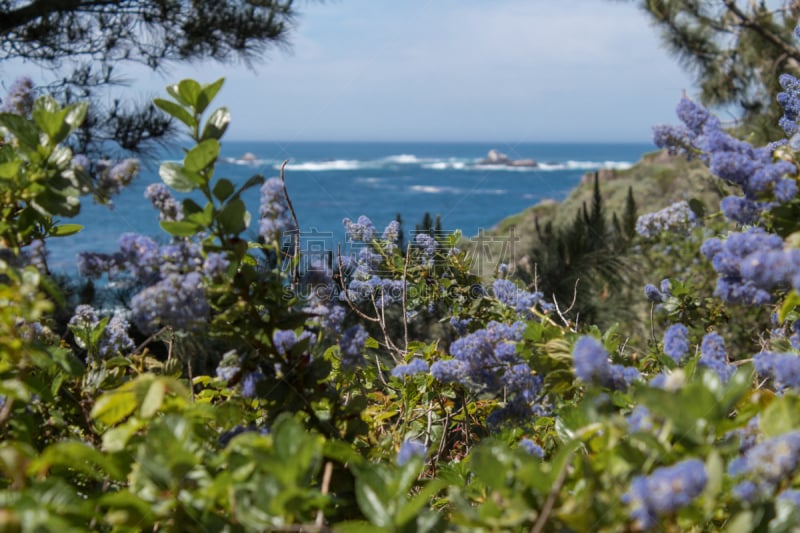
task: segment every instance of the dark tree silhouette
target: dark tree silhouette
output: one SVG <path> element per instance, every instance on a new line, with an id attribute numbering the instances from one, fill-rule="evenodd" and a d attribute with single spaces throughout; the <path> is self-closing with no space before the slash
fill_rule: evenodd
<path id="1" fill-rule="evenodd" d="M 783 133 L 777 125 L 781 111 L 774 103 L 775 96 L 779 90 L 778 75 L 786 71 L 797 76 L 800 72 L 800 49 L 793 31 L 800 17 L 800 2 L 793 0 L 770 2 L 751 0 L 623 0 L 636 2 L 650 17 L 656 27 L 660 29 L 665 44 L 687 70 L 694 74 L 701 89 L 700 99 L 704 104 L 714 106 L 736 106 L 742 111 L 741 133 L 754 136 L 755 141 L 764 142 L 782 137 Z"/>
<path id="2" fill-rule="evenodd" d="M 114 101 L 109 105 L 102 105 L 98 97 L 105 88 L 122 80 L 117 73 L 123 63 L 140 63 L 157 70 L 176 62 L 209 59 L 221 61 L 242 60 L 247 62 L 260 59 L 270 45 L 285 43 L 295 14 L 294 0 L 0 0 L 0 62 L 15 59 L 25 60 L 52 69 L 55 75 L 46 89 L 64 101 L 89 100 L 92 104 L 86 124 L 74 141 L 78 151 L 107 150 L 110 141 L 126 151 L 138 151 L 165 139 L 171 132 L 170 123 L 150 104 Z"/>

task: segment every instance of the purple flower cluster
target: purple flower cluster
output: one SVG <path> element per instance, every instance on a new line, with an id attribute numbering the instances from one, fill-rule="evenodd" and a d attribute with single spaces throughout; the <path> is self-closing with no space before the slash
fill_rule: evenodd
<path id="1" fill-rule="evenodd" d="M 689 346 L 688 329 L 682 324 L 673 324 L 665 331 L 663 345 L 664 343 L 664 353 L 674 360 L 676 363 L 680 363 L 689 351 Z"/>
<path id="2" fill-rule="evenodd" d="M 223 253 L 209 252 L 203 262 L 203 271 L 206 277 L 213 279 L 217 279 L 223 277 L 230 263 Z"/>
<path id="3" fill-rule="evenodd" d="M 368 333 L 361 324 L 357 324 L 349 328 L 344 331 L 339 341 L 342 368 L 346 371 L 351 371 L 363 364 L 364 360 L 364 350 L 366 341 L 368 337 Z"/>
<path id="4" fill-rule="evenodd" d="M 33 266 L 42 272 L 47 272 L 47 252 L 44 240 L 37 239 L 34 240 L 22 250 L 21 259 L 23 264 Z"/>
<path id="5" fill-rule="evenodd" d="M 781 390 L 788 388 L 800 389 L 800 356 L 793 353 L 784 353 L 762 352 L 755 355 L 753 359 L 756 371 L 762 378 L 768 378 L 772 379 L 776 389 Z"/>
<path id="6" fill-rule="evenodd" d="M 735 459 L 728 465 L 728 474 L 742 480 L 732 489 L 739 499 L 751 502 L 761 498 L 770 498 L 783 481 L 793 474 L 800 465 L 800 431 L 794 431 L 771 438 L 757 444 Z"/>
<path id="7" fill-rule="evenodd" d="M 656 143 L 662 146 L 670 146 L 672 151 L 682 150 L 692 153 L 702 153 L 713 175 L 739 186 L 744 194 L 744 198 L 730 197 L 723 200 L 722 210 L 729 219 L 742 223 L 755 223 L 764 211 L 772 208 L 775 204 L 765 199 L 771 196 L 779 202 L 786 202 L 795 197 L 798 191 L 797 185 L 793 177 L 797 171 L 796 167 L 788 161 L 773 159 L 773 147 L 756 148 L 747 142 L 736 139 L 723 130 L 720 122 L 700 106 L 684 98 L 678 106 L 678 115 L 685 125 L 681 127 L 661 127 L 656 130 Z M 784 107 L 785 115 L 780 123 L 788 133 L 797 131 L 798 81 L 790 76 L 782 76 L 781 81 L 784 91 L 777 98 Z"/>
<path id="8" fill-rule="evenodd" d="M 708 476 L 703 462 L 697 459 L 687 459 L 669 467 L 662 467 L 657 469 L 649 476 L 638 476 L 633 479 L 630 490 L 621 499 L 632 508 L 630 515 L 636 526 L 642 529 L 648 529 L 654 527 L 657 523 L 659 516 L 670 514 L 691 504 L 704 490 L 708 480 Z"/>
<path id="9" fill-rule="evenodd" d="M 423 443 L 417 440 L 407 439 L 402 444 L 396 458 L 396 464 L 399 466 L 403 466 L 415 458 L 424 459 L 427 453 L 427 448 Z"/>
<path id="10" fill-rule="evenodd" d="M 641 405 L 636 405 L 630 414 L 626 417 L 626 421 L 628 424 L 629 432 L 633 433 L 640 432 L 650 432 L 653 428 L 653 420 L 650 411 L 645 407 Z"/>
<path id="11" fill-rule="evenodd" d="M 366 215 L 360 215 L 356 223 L 346 217 L 342 222 L 345 227 L 346 233 L 349 240 L 353 242 L 358 242 L 371 243 L 375 237 L 376 230 L 372 221 Z"/>
<path id="12" fill-rule="evenodd" d="M 386 241 L 390 243 L 396 243 L 399 237 L 400 229 L 400 225 L 397 220 L 393 220 L 386 226 L 382 234 L 382 240 Z"/>
<path id="13" fill-rule="evenodd" d="M 784 130 L 789 137 L 798 132 L 798 126 L 797 122 L 800 111 L 800 80 L 789 74 L 782 74 L 779 78 L 779 82 L 784 91 L 777 94 L 777 100 L 783 109 L 784 113 L 783 117 L 779 120 L 779 124 Z"/>
<path id="14" fill-rule="evenodd" d="M 135 349 L 135 344 L 128 334 L 130 324 L 120 315 L 115 313 L 109 320 L 100 336 L 96 347 L 98 356 L 102 359 L 108 359 L 115 356 L 128 354 Z M 88 305 L 80 305 L 75 309 L 75 313 L 68 323 L 73 330 L 79 330 L 84 334 L 78 333 L 75 337 L 76 343 L 83 348 L 87 348 L 81 338 L 87 338 L 100 322 L 100 318 L 92 307 Z"/>
<path id="15" fill-rule="evenodd" d="M 463 361 L 456 359 L 448 359 L 434 362 L 430 368 L 431 375 L 436 379 L 444 383 L 454 383 L 456 382 L 463 383 L 467 380 L 469 367 Z"/>
<path id="16" fill-rule="evenodd" d="M 521 340 L 525 327 L 524 322 L 517 322 L 511 325 L 490 321 L 484 329 L 480 329 L 456 340 L 450 345 L 450 353 L 454 359 L 438 361 L 431 365 L 431 374 L 438 380 L 446 383 L 457 382 L 467 386 L 493 393 L 505 392 L 506 406 L 492 414 L 492 418 L 497 421 L 509 418 L 524 419 L 541 412 L 541 408 L 535 404 L 542 385 L 541 377 L 534 375 L 528 364 L 521 359 L 516 350 L 516 343 Z"/>
<path id="17" fill-rule="evenodd" d="M 681 234 L 685 234 L 698 223 L 697 217 L 686 201 L 678 201 L 659 211 L 643 215 L 638 218 L 636 225 L 636 230 L 638 234 L 646 238 L 654 238 L 665 232 L 671 232 Z"/>
<path id="18" fill-rule="evenodd" d="M 190 272 L 186 274 L 170 274 L 153 285 L 146 288 L 134 296 L 131 301 L 132 319 L 142 332 L 153 332 L 161 326 L 170 326 L 182 330 L 192 330 L 197 328 L 205 322 L 209 313 L 209 309 L 203 288 L 203 277 L 197 272 Z"/>
<path id="19" fill-rule="evenodd" d="M 277 242 L 284 233 L 296 230 L 290 211 L 284 188 L 283 182 L 278 178 L 270 178 L 261 186 L 259 235 L 268 243 Z"/>
<path id="20" fill-rule="evenodd" d="M 527 438 L 522 438 L 519 443 L 519 447 L 526 451 L 529 454 L 535 456 L 539 458 L 543 458 L 545 454 L 543 448 L 537 444 L 533 441 Z"/>
<path id="21" fill-rule="evenodd" d="M 727 354 L 723 337 L 714 331 L 705 335 L 702 340 L 701 347 L 701 356 L 698 361 L 698 365 L 711 369 L 718 375 L 723 382 L 727 382 L 731 376 L 735 371 L 736 367 L 728 363 L 727 358 Z"/>
<path id="22" fill-rule="evenodd" d="M 394 368 L 391 372 L 392 377 L 402 379 L 408 376 L 411 376 L 423 373 L 427 373 L 429 368 L 426 362 L 420 358 L 414 358 L 407 364 L 399 365 Z"/>
<path id="23" fill-rule="evenodd" d="M 106 198 L 118 193 L 134 179 L 139 174 L 141 166 L 137 159 L 129 158 L 115 163 L 107 160 L 101 160 L 96 162 L 97 181 L 97 191 L 99 196 Z"/>
<path id="24" fill-rule="evenodd" d="M 609 362 L 609 355 L 601 343 L 591 336 L 582 336 L 575 344 L 573 351 L 573 363 L 576 375 L 580 380 L 588 384 L 600 386 L 618 390 L 627 388 L 630 383 L 640 377 L 639 371 L 632 367 L 627 367 Z"/>
<path id="25" fill-rule="evenodd" d="M 34 87 L 31 78 L 23 76 L 16 79 L 12 84 L 0 108 L 0 112 L 14 114 L 25 118 L 31 114 L 34 102 Z"/>
<path id="26" fill-rule="evenodd" d="M 329 333 L 339 333 L 346 314 L 345 308 L 337 304 L 334 297 L 336 290 L 331 270 L 326 264 L 315 261 L 303 275 L 303 292 L 306 296 L 303 311 L 311 315 L 309 326 L 320 326 Z"/>
<path id="27" fill-rule="evenodd" d="M 151 201 L 153 205 L 159 212 L 159 219 L 169 221 L 179 221 L 183 219 L 183 214 L 182 207 L 175 199 L 167 187 L 162 183 L 154 183 L 149 185 L 145 191 L 145 198 Z"/>
<path id="28" fill-rule="evenodd" d="M 758 305 L 771 302 L 772 298 L 768 290 L 774 287 L 774 283 L 787 274 L 787 269 L 783 268 L 775 274 L 770 273 L 767 268 L 757 268 L 762 261 L 768 261 L 769 265 L 779 266 L 775 260 L 783 251 L 783 241 L 779 236 L 768 233 L 759 228 L 752 228 L 745 232 L 731 232 L 724 241 L 717 238 L 708 239 L 702 244 L 701 251 L 712 263 L 713 267 L 719 275 L 715 294 L 728 303 Z M 776 256 L 773 252 L 780 252 Z"/>
<path id="29" fill-rule="evenodd" d="M 510 307 L 514 308 L 517 312 L 526 316 L 531 316 L 531 310 L 537 305 L 544 311 L 548 312 L 554 309 L 553 305 L 544 301 L 543 293 L 539 292 L 530 292 L 516 286 L 512 281 L 504 279 L 495 279 L 492 285 L 492 290 L 495 297 L 502 303 Z"/>
<path id="30" fill-rule="evenodd" d="M 646 284 L 644 288 L 645 295 L 647 299 L 651 302 L 656 303 L 661 303 L 665 301 L 666 295 L 656 287 L 651 284 Z"/>

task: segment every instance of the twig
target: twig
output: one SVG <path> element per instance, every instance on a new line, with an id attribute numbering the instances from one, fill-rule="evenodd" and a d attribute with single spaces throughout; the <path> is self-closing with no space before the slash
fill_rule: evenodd
<path id="1" fill-rule="evenodd" d="M 557 498 L 566 481 L 567 473 L 569 466 L 569 459 L 572 455 L 571 453 L 561 470 L 558 477 L 547 498 L 536 521 L 531 529 L 531 533 L 540 533 L 544 528 L 551 514 Z"/>
<path id="2" fill-rule="evenodd" d="M 405 352 L 408 352 L 409 339 L 408 338 L 408 328 L 407 305 L 407 272 L 410 254 L 411 252 L 411 244 L 409 243 L 406 250 L 402 280 L 403 284 L 402 291 L 402 309 L 404 333 Z"/>
<path id="3" fill-rule="evenodd" d="M 146 339 L 138 346 L 137 346 L 133 352 L 133 354 L 137 354 L 147 345 L 154 340 L 166 330 L 170 326 L 165 326 L 156 332 Z"/>
<path id="4" fill-rule="evenodd" d="M 299 282 L 299 222 L 291 200 L 286 187 L 284 170 L 289 161 L 288 160 L 284 160 L 280 168 L 280 177 L 283 187 L 284 194 L 293 219 L 295 231 L 293 233 L 294 249 L 292 275 L 292 286 L 295 287 Z"/>
<path id="5" fill-rule="evenodd" d="M 330 460 L 325 464 L 321 489 L 321 492 L 324 496 L 328 493 L 332 476 L 333 468 L 333 464 Z M 322 528 L 324 524 L 324 514 L 322 509 L 318 509 L 316 516 L 315 525 L 318 528 Z"/>
<path id="6" fill-rule="evenodd" d="M 343 264 L 342 265 L 340 245 L 337 248 L 337 261 L 342 291 L 346 302 L 352 310 L 358 314 L 362 318 L 374 322 L 380 322 L 380 317 L 371 317 L 362 312 L 350 299 L 347 288 L 344 283 Z"/>

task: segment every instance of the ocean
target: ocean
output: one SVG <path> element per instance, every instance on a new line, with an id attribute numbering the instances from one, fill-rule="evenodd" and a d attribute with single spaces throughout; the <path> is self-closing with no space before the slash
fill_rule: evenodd
<path id="1" fill-rule="evenodd" d="M 302 235 L 315 235 L 330 241 L 332 247 L 343 238 L 342 220 L 346 217 L 355 220 L 361 215 L 369 216 L 379 231 L 399 214 L 407 233 L 422 221 L 424 214 L 440 215 L 444 231 L 460 229 L 466 237 L 492 227 L 501 220 L 545 199 L 562 200 L 578 184 L 585 173 L 602 168 L 627 168 L 638 160 L 642 154 L 656 148 L 648 143 L 445 143 L 333 142 L 224 142 L 216 175 L 241 183 L 256 173 L 268 177 L 277 176 L 281 162 L 288 160 L 285 175 L 288 191 L 296 211 Z M 49 264 L 52 270 L 71 275 L 75 273 L 75 256 L 80 251 L 114 252 L 121 233 L 136 232 L 165 240 L 168 236 L 159 228 L 157 213 L 143 195 L 148 184 L 158 180 L 158 166 L 162 160 L 181 160 L 181 147 L 174 147 L 145 162 L 142 174 L 114 200 L 113 208 L 93 204 L 91 199 L 84 199 L 81 214 L 72 221 L 85 226 L 79 234 L 48 240 Z M 512 159 L 535 159 L 535 167 L 478 164 L 494 148 Z M 259 193 L 256 187 L 244 199 L 254 218 L 248 233 L 254 237 L 257 230 Z"/>

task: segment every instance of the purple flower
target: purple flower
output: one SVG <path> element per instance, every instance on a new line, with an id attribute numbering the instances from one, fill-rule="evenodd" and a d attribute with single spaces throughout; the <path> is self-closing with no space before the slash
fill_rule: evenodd
<path id="1" fill-rule="evenodd" d="M 407 364 L 397 366 L 392 370 L 391 375 L 396 378 L 402 379 L 406 377 L 428 372 L 428 365 L 422 358 L 415 358 Z"/>
<path id="2" fill-rule="evenodd" d="M 708 477 L 703 462 L 697 459 L 687 459 L 672 466 L 658 468 L 649 476 L 638 476 L 633 479 L 630 490 L 621 499 L 632 508 L 630 515 L 639 528 L 648 529 L 656 525 L 658 516 L 672 513 L 692 503 L 703 491 L 708 481 Z"/>
<path id="3" fill-rule="evenodd" d="M 160 326 L 170 326 L 182 330 L 192 330 L 203 324 L 206 320 L 209 310 L 202 284 L 202 276 L 195 271 L 184 275 L 176 274 L 171 274 L 155 284 L 143 290 L 134 296 L 131 301 L 131 308 L 133 315 L 133 320 L 143 332 L 153 332 Z"/>
<path id="4" fill-rule="evenodd" d="M 646 284 L 644 288 L 645 295 L 647 299 L 651 302 L 656 303 L 661 303 L 665 300 L 665 296 L 658 288 L 651 284 Z"/>
<path id="5" fill-rule="evenodd" d="M 151 201 L 153 205 L 159 212 L 159 220 L 178 221 L 183 220 L 183 215 L 182 206 L 176 201 L 167 187 L 162 183 L 152 183 L 145 189 L 145 198 Z"/>
<path id="6" fill-rule="evenodd" d="M 433 237 L 426 233 L 418 233 L 415 237 L 415 243 L 423 252 L 427 256 L 431 256 L 435 251 L 438 245 L 437 241 Z"/>
<path id="7" fill-rule="evenodd" d="M 800 356 L 793 353 L 784 353 L 762 352 L 754 356 L 754 363 L 757 373 L 762 377 L 772 379 L 777 389 L 780 390 L 787 388 L 800 388 Z"/>
<path id="8" fill-rule="evenodd" d="M 34 88 L 31 78 L 23 76 L 16 79 L 12 84 L 0 108 L 0 112 L 14 114 L 25 118 L 31 114 L 34 102 L 34 96 L 33 92 Z"/>
<path id="9" fill-rule="evenodd" d="M 397 455 L 396 462 L 398 466 L 403 466 L 415 458 L 424 459 L 427 453 L 427 448 L 422 442 L 410 439 L 404 441 Z"/>
<path id="10" fill-rule="evenodd" d="M 250 372 L 243 377 L 241 381 L 242 388 L 241 391 L 242 397 L 247 398 L 253 398 L 256 396 L 258 383 L 265 377 L 261 372 Z"/>
<path id="11" fill-rule="evenodd" d="M 444 383 L 461 382 L 463 383 L 467 377 L 468 368 L 465 363 L 457 359 L 435 361 L 430 368 L 431 375 L 436 379 Z"/>
<path id="12" fill-rule="evenodd" d="M 259 235 L 268 243 L 275 242 L 279 240 L 283 233 L 296 231 L 285 194 L 283 182 L 278 178 L 269 178 L 261 187 Z"/>
<path id="13" fill-rule="evenodd" d="M 727 359 L 727 352 L 724 344 L 724 340 L 717 332 L 712 332 L 704 335 L 701 345 L 701 351 L 702 355 L 698 361 L 699 365 L 711 369 L 716 372 L 725 383 L 735 371 L 735 366 L 728 364 Z"/>
<path id="14" fill-rule="evenodd" d="M 366 341 L 368 337 L 368 333 L 361 324 L 356 324 L 343 332 L 339 342 L 341 357 L 342 368 L 348 372 L 363 364 L 364 360 L 363 354 Z"/>
<path id="15" fill-rule="evenodd" d="M 355 242 L 363 242 L 368 243 L 373 240 L 376 232 L 374 225 L 368 217 L 361 215 L 356 222 L 354 222 L 348 218 L 343 219 L 343 223 L 347 235 L 350 241 Z"/>
<path id="16" fill-rule="evenodd" d="M 691 209 L 687 201 L 679 201 L 659 211 L 643 215 L 638 218 L 636 226 L 637 233 L 646 238 L 654 238 L 664 232 L 671 232 L 681 234 L 685 234 L 698 223 L 696 215 Z"/>
<path id="17" fill-rule="evenodd" d="M 395 243 L 399 237 L 400 225 L 397 220 L 393 220 L 388 224 L 384 230 L 382 235 L 382 239 L 391 243 Z"/>
<path id="18" fill-rule="evenodd" d="M 680 363 L 689 350 L 688 329 L 682 324 L 674 324 L 667 329 L 664 336 L 664 353 L 674 360 L 676 363 Z"/>
<path id="19" fill-rule="evenodd" d="M 540 446 L 531 440 L 527 438 L 522 438 L 519 443 L 519 447 L 521 448 L 531 455 L 535 456 L 541 459 L 544 457 L 544 451 L 541 446 Z"/>
<path id="20" fill-rule="evenodd" d="M 763 441 L 757 444 L 735 459 L 728 466 L 728 475 L 753 483 L 754 487 L 749 490 L 741 491 L 741 495 L 751 501 L 757 498 L 769 498 L 773 496 L 774 492 L 789 476 L 793 475 L 800 464 L 800 432 L 793 431 Z"/>
<path id="21" fill-rule="evenodd" d="M 115 314 L 109 321 L 98 343 L 98 353 L 103 358 L 110 358 L 117 355 L 125 355 L 129 352 L 133 351 L 135 347 L 133 340 L 129 337 L 128 332 L 130 325 L 122 316 Z"/>
<path id="22" fill-rule="evenodd" d="M 210 252 L 206 257 L 203 263 L 203 271 L 206 277 L 214 279 L 223 277 L 229 265 L 229 262 L 223 253 Z"/>
<path id="23" fill-rule="evenodd" d="M 282 356 L 286 355 L 298 341 L 296 334 L 293 330 L 282 330 L 278 329 L 273 332 L 273 343 L 278 353 Z"/>
<path id="24" fill-rule="evenodd" d="M 573 364 L 577 378 L 588 384 L 617 389 L 625 389 L 630 382 L 639 377 L 638 370 L 631 368 L 627 368 L 620 365 L 612 365 L 609 361 L 609 354 L 601 344 L 592 336 L 583 336 L 575 344 L 573 351 Z"/>

